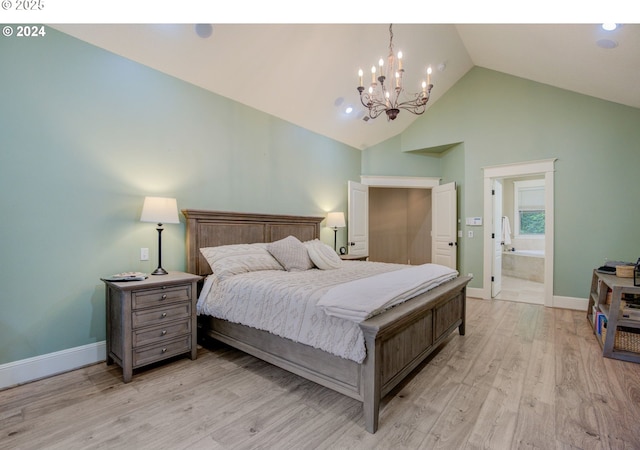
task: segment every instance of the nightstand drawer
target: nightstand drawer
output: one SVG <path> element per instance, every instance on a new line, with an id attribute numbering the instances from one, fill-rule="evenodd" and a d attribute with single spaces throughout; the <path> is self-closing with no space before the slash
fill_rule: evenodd
<path id="1" fill-rule="evenodd" d="M 147 307 L 151 307 L 173 302 L 189 300 L 191 299 L 191 284 L 175 286 L 170 287 L 136 291 L 132 293 L 132 309 L 138 309 Z"/>
<path id="2" fill-rule="evenodd" d="M 175 320 L 187 318 L 191 316 L 191 302 L 184 302 L 184 303 L 172 305 L 162 308 L 154 308 L 132 312 L 132 327 L 135 329 L 144 326 L 153 325 L 157 325 L 170 322 Z"/>
<path id="3" fill-rule="evenodd" d="M 182 338 L 168 342 L 163 342 L 162 344 L 150 347 L 134 349 L 133 354 L 133 367 L 142 366 L 153 362 L 162 360 L 168 357 L 178 355 L 187 352 L 191 350 L 191 335 L 187 335 Z"/>
<path id="4" fill-rule="evenodd" d="M 138 347 L 164 341 L 170 340 L 177 337 L 191 333 L 191 320 L 188 318 L 179 322 L 173 322 L 161 327 L 148 328 L 144 328 L 133 331 L 133 347 Z"/>

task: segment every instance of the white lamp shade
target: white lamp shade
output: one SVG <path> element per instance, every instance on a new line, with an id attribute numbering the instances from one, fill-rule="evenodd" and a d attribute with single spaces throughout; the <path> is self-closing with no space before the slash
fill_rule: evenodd
<path id="1" fill-rule="evenodd" d="M 177 202 L 175 198 L 154 197 L 145 197 L 140 222 L 151 222 L 161 224 L 175 224 L 179 223 L 178 211 L 177 206 Z"/>
<path id="2" fill-rule="evenodd" d="M 344 212 L 332 212 L 328 213 L 326 226 L 332 228 L 341 228 L 346 226 Z"/>

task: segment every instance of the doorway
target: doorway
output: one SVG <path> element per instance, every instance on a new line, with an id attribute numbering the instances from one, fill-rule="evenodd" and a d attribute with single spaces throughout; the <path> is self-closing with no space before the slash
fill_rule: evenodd
<path id="1" fill-rule="evenodd" d="M 431 189 L 403 188 L 369 187 L 369 260 L 372 261 L 419 265 L 431 262 L 431 230 L 432 226 L 431 195 Z"/>
<path id="2" fill-rule="evenodd" d="M 553 222 L 554 208 L 553 204 L 554 174 L 554 159 L 488 167 L 484 167 L 484 216 L 491 220 L 487 222 L 484 243 L 483 284 L 483 298 L 498 298 L 506 295 L 502 267 L 504 262 L 498 254 L 498 248 L 503 249 L 502 240 L 503 223 L 501 219 L 504 215 L 501 210 L 499 216 L 496 212 L 497 207 L 502 209 L 503 203 L 495 200 L 496 183 L 503 185 L 505 180 L 527 177 L 539 179 L 544 181 L 544 231 L 543 258 L 544 264 L 543 275 L 544 281 L 542 303 L 546 306 L 553 306 Z M 494 288 L 494 282 L 502 283 L 502 286 L 498 293 Z M 496 263 L 499 257 L 501 262 Z"/>
<path id="3" fill-rule="evenodd" d="M 393 188 L 398 189 L 407 188 L 409 192 L 418 192 L 414 189 L 430 189 L 431 203 L 431 261 L 452 268 L 457 268 L 457 197 L 456 182 L 451 182 L 439 185 L 440 178 L 365 176 L 361 176 L 362 183 L 348 181 L 348 234 L 349 254 L 370 258 L 369 249 L 369 190 L 375 188 Z M 411 226 L 417 228 L 417 232 L 423 238 L 427 237 L 422 234 L 429 226 L 421 219 Z M 420 261 L 423 256 L 413 258 L 413 263 Z M 424 200 L 423 195 L 417 195 L 419 203 Z M 410 200 L 406 205 L 410 207 Z"/>
<path id="4" fill-rule="evenodd" d="M 494 199 L 494 223 L 501 223 L 501 231 L 499 237 L 495 240 L 496 252 L 495 258 L 498 264 L 494 263 L 494 280 L 492 284 L 492 298 L 537 304 L 544 304 L 545 227 L 545 181 L 542 175 L 528 176 L 494 179 L 495 192 Z"/>

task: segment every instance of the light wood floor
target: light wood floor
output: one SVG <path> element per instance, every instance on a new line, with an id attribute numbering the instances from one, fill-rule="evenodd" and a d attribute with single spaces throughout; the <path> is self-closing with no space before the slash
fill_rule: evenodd
<path id="1" fill-rule="evenodd" d="M 544 305 L 544 283 L 536 282 L 524 279 L 506 276 L 502 276 L 502 289 L 495 298 L 497 299 L 515 301 L 535 304 Z"/>
<path id="2" fill-rule="evenodd" d="M 201 349 L 196 362 L 185 358 L 146 370 L 138 371 L 131 383 L 123 385 L 118 367 L 99 364 L 0 392 L 0 449 L 77 449 L 110 448 L 138 449 L 337 448 L 359 449 L 436 448 L 640 449 L 640 365 L 603 358 L 584 313 L 513 302 L 469 299 L 467 333 L 463 338 L 455 332 L 445 345 L 403 385 L 384 399 L 379 432 L 373 435 L 364 431 L 360 403 L 229 348 Z"/>

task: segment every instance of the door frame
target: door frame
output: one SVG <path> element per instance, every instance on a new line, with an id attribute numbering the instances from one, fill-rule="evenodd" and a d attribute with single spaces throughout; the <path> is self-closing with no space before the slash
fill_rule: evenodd
<path id="1" fill-rule="evenodd" d="M 545 264 L 544 305 L 548 307 L 554 307 L 553 292 L 554 244 L 554 165 L 557 158 L 550 159 L 483 167 L 484 177 L 484 217 L 489 218 L 493 217 L 492 188 L 492 179 L 544 174 L 545 184 Z M 491 286 L 493 247 L 492 243 L 491 232 L 485 224 L 484 241 L 483 282 L 482 297 L 491 300 Z"/>
<path id="2" fill-rule="evenodd" d="M 429 189 L 440 185 L 441 177 L 415 177 L 393 176 L 377 176 L 361 175 L 361 184 L 371 187 L 384 187 L 407 188 L 422 188 Z"/>
<path id="3" fill-rule="evenodd" d="M 396 188 L 419 189 L 427 189 L 431 190 L 436 187 L 440 186 L 441 177 L 426 177 L 404 176 L 390 176 L 368 175 L 360 175 L 360 183 L 368 188 L 372 187 L 383 188 Z M 456 265 L 458 264 L 457 257 L 457 247 L 455 247 L 456 255 Z M 432 238 L 432 246 L 433 244 L 433 236 Z"/>

